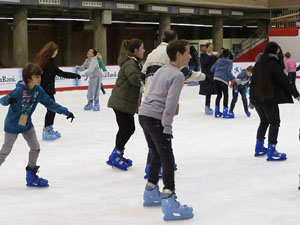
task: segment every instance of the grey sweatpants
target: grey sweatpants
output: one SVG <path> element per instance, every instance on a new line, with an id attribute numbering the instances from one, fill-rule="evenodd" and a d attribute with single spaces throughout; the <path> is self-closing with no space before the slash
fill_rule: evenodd
<path id="1" fill-rule="evenodd" d="M 28 165 L 31 169 L 36 167 L 36 163 L 39 155 L 40 150 L 40 146 L 38 141 L 34 127 L 31 128 L 31 129 L 22 133 L 23 136 L 27 143 L 30 148 L 29 155 Z M 3 162 L 4 162 L 6 157 L 9 155 L 16 140 L 19 134 L 17 133 L 18 134 L 9 133 L 5 132 L 4 141 L 4 143 L 0 151 L 0 167 Z"/>
<path id="2" fill-rule="evenodd" d="M 87 97 L 88 101 L 98 101 L 99 103 L 99 98 L 101 85 L 102 81 L 102 77 L 89 77 L 89 81 L 88 92 Z"/>

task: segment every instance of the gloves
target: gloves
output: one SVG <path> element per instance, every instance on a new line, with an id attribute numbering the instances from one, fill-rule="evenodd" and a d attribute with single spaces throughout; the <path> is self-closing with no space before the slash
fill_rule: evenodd
<path id="1" fill-rule="evenodd" d="M 234 84 L 234 80 L 231 80 L 230 83 L 230 88 L 233 88 Z"/>
<path id="2" fill-rule="evenodd" d="M 74 113 L 70 113 L 67 117 L 66 119 L 72 118 L 71 119 L 71 124 L 74 118 L 75 118 L 73 114 Z"/>
<path id="3" fill-rule="evenodd" d="M 17 103 L 15 102 L 17 102 L 17 99 L 13 97 L 11 97 L 7 100 L 7 104 Z"/>
<path id="4" fill-rule="evenodd" d="M 76 75 L 76 79 L 79 79 L 77 80 L 81 79 L 81 76 L 80 75 Z"/>
<path id="5" fill-rule="evenodd" d="M 251 103 L 250 102 L 248 107 L 251 109 L 254 109 L 254 105 Z"/>

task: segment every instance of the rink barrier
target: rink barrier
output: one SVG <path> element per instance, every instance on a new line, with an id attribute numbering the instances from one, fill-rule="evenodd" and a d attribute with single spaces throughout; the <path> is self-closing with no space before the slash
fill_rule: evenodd
<path id="1" fill-rule="evenodd" d="M 8 93 L 15 88 L 17 82 L 22 79 L 22 68 L 2 68 L 0 71 L 0 96 Z M 63 91 L 82 90 L 86 90 L 88 87 L 88 80 L 86 77 L 82 77 L 80 80 L 68 79 L 57 76 L 55 83 L 56 91 Z M 115 84 L 119 70 L 119 65 L 109 65 L 111 66 L 106 66 L 108 73 L 104 76 L 102 81 L 104 88 L 113 88 Z M 235 77 L 244 69 L 246 69 L 250 65 L 254 66 L 255 62 L 234 62 L 232 72 Z M 78 73 L 76 67 L 60 67 L 61 70 L 68 72 Z M 296 78 L 300 79 L 300 71 L 298 71 Z M 297 66 L 300 64 L 300 62 L 296 62 Z"/>

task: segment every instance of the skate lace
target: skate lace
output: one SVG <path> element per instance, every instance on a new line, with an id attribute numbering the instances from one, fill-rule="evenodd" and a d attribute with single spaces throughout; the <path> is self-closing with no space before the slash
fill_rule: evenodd
<path id="1" fill-rule="evenodd" d="M 178 208 L 181 206 L 180 202 L 178 201 L 177 200 L 177 196 L 174 194 L 175 201 L 177 202 L 176 205 L 177 209 Z M 182 205 L 184 207 L 184 208 L 188 208 L 188 206 L 186 205 Z"/>

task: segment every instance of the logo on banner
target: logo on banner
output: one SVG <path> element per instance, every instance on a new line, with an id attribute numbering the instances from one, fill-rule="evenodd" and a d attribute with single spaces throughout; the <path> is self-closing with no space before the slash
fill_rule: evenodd
<path id="1" fill-rule="evenodd" d="M 112 72 L 114 73 L 108 73 L 104 74 L 105 79 L 107 77 L 112 78 L 116 78 L 117 76 L 117 72 Z"/>
<path id="2" fill-rule="evenodd" d="M 0 76 L 0 82 L 1 84 L 5 84 L 16 83 L 17 81 L 15 77 L 14 76 L 10 77 L 4 76 Z"/>

